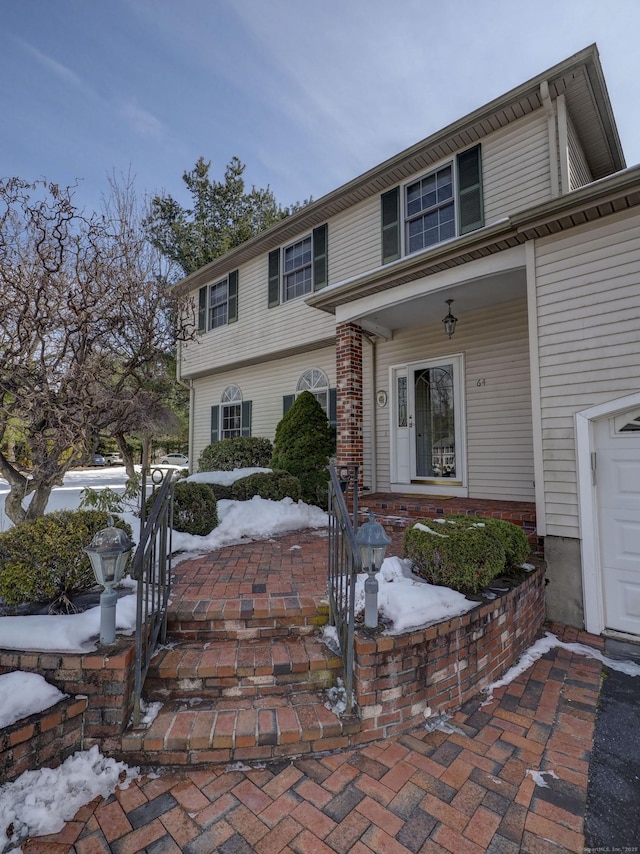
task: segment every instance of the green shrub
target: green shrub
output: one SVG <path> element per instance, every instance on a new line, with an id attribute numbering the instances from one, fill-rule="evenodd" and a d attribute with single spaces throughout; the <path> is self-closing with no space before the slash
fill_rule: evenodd
<path id="1" fill-rule="evenodd" d="M 232 471 L 237 468 L 260 467 L 268 467 L 273 450 L 271 442 L 267 438 L 253 437 L 234 437 L 209 444 L 202 452 L 198 464 L 199 471 Z"/>
<path id="2" fill-rule="evenodd" d="M 175 483 L 174 490 L 173 515 L 173 530 L 196 535 L 205 536 L 211 532 L 218 524 L 217 501 L 210 484 L 180 480 Z M 147 519 L 155 502 L 156 492 L 147 497 L 145 504 L 145 512 Z"/>
<path id="3" fill-rule="evenodd" d="M 175 484 L 174 491 L 173 526 L 174 530 L 197 535 L 207 535 L 218 525 L 217 502 L 208 484 L 180 481 Z"/>
<path id="4" fill-rule="evenodd" d="M 521 527 L 507 520 L 498 519 L 476 515 L 453 514 L 443 517 L 449 525 L 453 524 L 465 527 L 473 525 L 487 527 L 500 542 L 505 550 L 506 560 L 505 565 L 506 569 L 511 570 L 526 561 L 530 553 L 530 546 L 525 533 Z"/>
<path id="5" fill-rule="evenodd" d="M 403 542 L 403 556 L 411 560 L 413 572 L 433 584 L 449 587 L 465 594 L 475 594 L 503 572 L 506 559 L 504 547 L 488 526 L 466 525 L 459 524 L 454 520 L 449 524 L 438 524 L 429 519 L 415 524 L 429 530 L 415 525 L 406 529 Z"/>
<path id="6" fill-rule="evenodd" d="M 301 497 L 306 503 L 313 504 L 326 508 L 328 498 L 329 458 L 334 451 L 334 440 L 327 416 L 313 394 L 305 390 L 298 397 L 279 423 L 276 429 L 274 448 L 271 464 L 272 469 L 284 470 L 298 478 L 301 488 Z"/>
<path id="7" fill-rule="evenodd" d="M 224 500 L 233 500 L 233 485 L 228 485 L 213 483 L 207 483 L 206 485 L 211 489 L 212 493 L 217 501 Z"/>
<path id="8" fill-rule="evenodd" d="M 72 609 L 70 598 L 92 588 L 96 583 L 89 559 L 84 550 L 90 543 L 95 533 L 108 525 L 109 513 L 98 510 L 66 510 L 48 514 L 33 521 L 20 523 L 0 535 L 0 596 L 10 607 L 26 603 L 52 603 L 52 609 Z M 131 536 L 131 527 L 121 519 L 114 518 L 114 524 Z"/>
<path id="9" fill-rule="evenodd" d="M 232 486 L 232 495 L 235 500 L 248 500 L 255 496 L 276 501 L 289 497 L 295 501 L 299 500 L 301 496 L 301 488 L 299 479 L 285 471 L 275 470 L 271 472 L 259 472 L 237 480 Z"/>

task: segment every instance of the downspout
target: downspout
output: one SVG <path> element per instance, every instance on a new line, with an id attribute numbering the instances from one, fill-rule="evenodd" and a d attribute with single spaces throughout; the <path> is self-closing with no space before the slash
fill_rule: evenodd
<path id="1" fill-rule="evenodd" d="M 548 83 L 545 79 L 540 86 L 540 95 L 547 118 L 548 134 L 548 140 L 550 164 L 551 194 L 553 198 L 560 196 L 558 153 L 556 131 L 556 118 L 553 103 L 549 93 L 549 88 Z"/>
<path id="2" fill-rule="evenodd" d="M 194 425 L 193 427 L 194 420 L 193 416 L 194 408 L 194 392 L 192 380 L 184 381 L 181 375 L 181 364 L 182 358 L 181 356 L 182 342 L 178 340 L 177 345 L 176 372 L 176 381 L 182 386 L 189 389 L 189 429 L 188 442 L 189 446 L 188 451 L 191 471 L 193 471 L 193 458 L 192 451 L 194 447 L 193 441 Z"/>
<path id="3" fill-rule="evenodd" d="M 377 357 L 376 337 L 367 333 L 362 329 L 362 336 L 367 340 L 371 347 L 371 376 L 370 405 L 371 441 L 370 464 L 371 485 L 370 488 L 372 494 L 377 492 L 377 430 L 376 407 L 375 403 L 376 395 Z"/>

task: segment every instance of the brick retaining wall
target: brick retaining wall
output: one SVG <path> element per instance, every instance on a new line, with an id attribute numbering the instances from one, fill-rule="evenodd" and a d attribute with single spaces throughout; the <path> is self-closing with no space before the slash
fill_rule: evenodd
<path id="1" fill-rule="evenodd" d="M 11 725 L 0 730 L 0 783 L 10 782 L 18 778 L 23 772 L 40 768 L 44 766 L 54 768 L 61 764 L 76 751 L 82 749 L 83 731 L 83 716 L 87 707 L 87 698 L 83 697 L 64 698 L 45 711 L 20 720 Z"/>
<path id="2" fill-rule="evenodd" d="M 83 747 L 87 749 L 96 743 L 106 752 L 119 746 L 120 738 L 132 714 L 135 652 L 135 640 L 131 638 L 119 638 L 109 650 L 83 653 L 41 652 L 0 650 L 0 675 L 15 670 L 37 673 L 64 693 L 74 696 L 79 694 L 87 696 L 88 700 L 84 720 L 84 732 Z"/>
<path id="3" fill-rule="evenodd" d="M 545 569 L 542 564 L 517 587 L 490 603 L 482 604 L 466 614 L 430 627 L 396 636 L 366 634 L 362 629 L 355 634 L 354 687 L 361 718 L 361 730 L 352 743 L 368 742 L 375 738 L 387 738 L 416 725 L 420 718 L 459 707 L 485 687 L 498 679 L 539 636 L 545 617 L 544 579 Z"/>

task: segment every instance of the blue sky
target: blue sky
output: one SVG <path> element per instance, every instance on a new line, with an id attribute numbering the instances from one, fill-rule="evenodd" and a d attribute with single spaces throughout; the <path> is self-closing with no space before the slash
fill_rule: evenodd
<path id="1" fill-rule="evenodd" d="M 640 111 L 638 107 L 640 0 L 266 0 L 0 0 L 0 62 L 1 98 L 0 175 L 48 179 L 64 185 L 80 179 L 77 201 L 96 209 L 108 187 L 107 174 L 134 174 L 138 193 L 166 191 L 185 204 L 189 202 L 181 177 L 201 155 L 212 162 L 212 174 L 219 179 L 234 154 L 247 164 L 246 181 L 260 187 L 270 186 L 282 205 L 320 196 L 588 45 L 597 42 L 628 165 L 640 162 Z"/>

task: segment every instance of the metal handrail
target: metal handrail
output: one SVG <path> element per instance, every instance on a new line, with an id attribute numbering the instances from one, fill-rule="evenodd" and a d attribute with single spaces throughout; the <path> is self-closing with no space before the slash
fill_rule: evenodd
<path id="1" fill-rule="evenodd" d="M 359 568 L 359 552 L 355 538 L 355 528 L 357 524 L 358 466 L 342 466 L 339 475 L 335 466 L 331 465 L 329 488 L 329 531 L 328 586 L 331 624 L 336 626 L 344 670 L 344 685 L 346 693 L 346 714 L 352 714 L 353 692 L 355 607 L 355 583 Z M 353 522 L 350 518 L 348 508 L 350 488 L 352 505 Z"/>
<path id="2" fill-rule="evenodd" d="M 142 689 L 152 657 L 159 639 L 163 644 L 166 640 L 167 610 L 171 580 L 172 531 L 173 519 L 173 481 L 170 473 L 162 481 L 148 518 L 144 521 L 139 544 L 134 556 L 131 569 L 131 576 L 138 581 L 137 590 L 136 635 L 133 722 L 134 726 L 139 726 Z M 141 500 L 144 506 L 145 498 L 144 492 Z"/>

